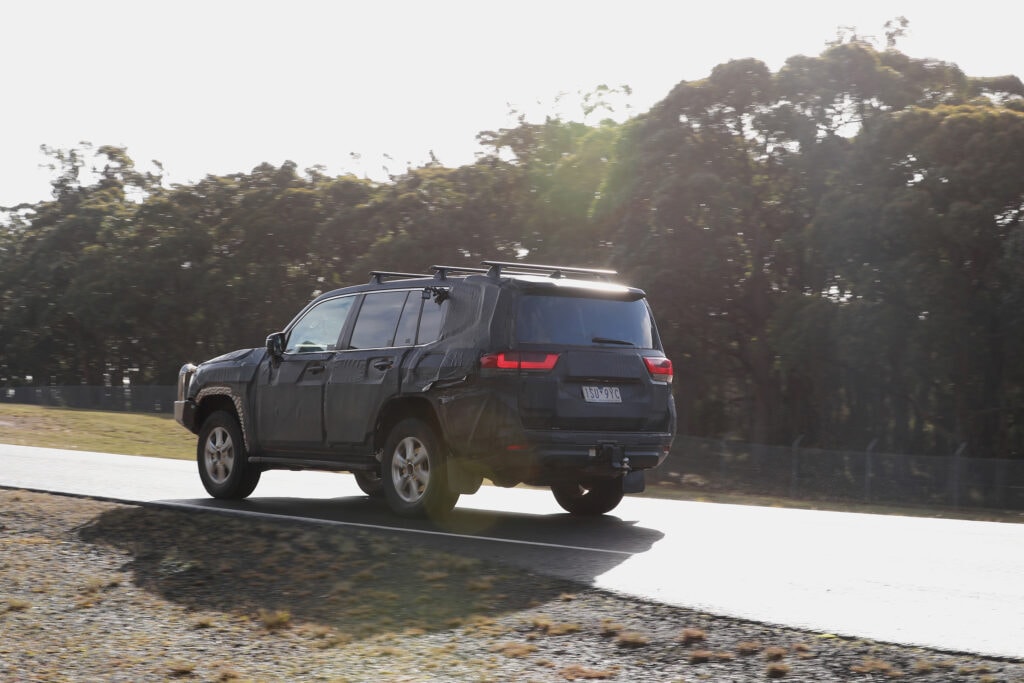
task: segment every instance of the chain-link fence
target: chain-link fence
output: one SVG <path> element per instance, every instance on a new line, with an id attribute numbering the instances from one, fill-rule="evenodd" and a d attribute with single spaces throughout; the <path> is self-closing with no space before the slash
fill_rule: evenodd
<path id="1" fill-rule="evenodd" d="M 923 456 L 865 451 L 832 451 L 808 448 L 767 446 L 731 441 L 682 436 L 677 438 L 669 458 L 649 479 L 692 489 L 802 499 L 940 506 L 1024 509 L 1024 460 L 970 458 L 958 456 Z"/>
<path id="2" fill-rule="evenodd" d="M 0 388 L 0 402 L 62 407 L 82 409 L 136 412 L 172 413 L 176 390 L 176 386 L 151 386 L 134 385 L 119 387 L 89 386 L 33 386 Z"/>

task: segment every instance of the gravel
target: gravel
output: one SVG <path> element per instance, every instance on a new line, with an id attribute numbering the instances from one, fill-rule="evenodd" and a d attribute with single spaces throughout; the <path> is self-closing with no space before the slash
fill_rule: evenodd
<path id="1" fill-rule="evenodd" d="M 550 681 L 595 680 L 634 681 L 884 681 L 896 678 L 918 681 L 1024 682 L 1024 662 L 942 652 L 776 627 L 644 602 L 434 549 L 399 536 L 363 530 L 236 518 L 217 512 L 189 512 L 0 488 L 0 681 Z"/>

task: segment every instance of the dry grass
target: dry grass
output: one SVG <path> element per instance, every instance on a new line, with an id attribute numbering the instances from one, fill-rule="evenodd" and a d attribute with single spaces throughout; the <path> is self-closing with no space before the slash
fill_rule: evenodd
<path id="1" fill-rule="evenodd" d="M 645 647 L 649 645 L 651 640 L 649 635 L 635 631 L 622 631 L 616 636 L 615 641 L 616 645 L 621 648 L 628 648 L 632 649 Z"/>
<path id="2" fill-rule="evenodd" d="M 94 411 L 3 403 L 0 406 L 0 443 L 31 446 L 181 459 L 194 459 L 196 438 L 167 415 Z"/>
<path id="3" fill-rule="evenodd" d="M 890 678 L 902 677 L 903 673 L 898 667 L 886 661 L 876 658 L 865 658 L 858 664 L 851 667 L 851 670 L 856 673 L 867 674 L 880 674 Z"/>
<path id="4" fill-rule="evenodd" d="M 679 636 L 679 641 L 684 645 L 690 645 L 699 642 L 703 642 L 706 638 L 706 633 L 703 629 L 695 628 L 685 628 Z"/>
<path id="5" fill-rule="evenodd" d="M 16 598 L 8 598 L 2 606 L 3 610 L 0 613 L 1 615 L 4 611 L 15 612 L 26 610 L 31 607 L 31 603 L 27 600 Z"/>
<path id="6" fill-rule="evenodd" d="M 537 651 L 538 647 L 531 643 L 507 642 L 492 646 L 491 651 L 496 652 L 507 657 L 525 657 Z"/>
<path id="7" fill-rule="evenodd" d="M 756 654 L 761 652 L 764 648 L 763 644 L 759 642 L 749 641 L 742 641 L 736 645 L 736 651 L 741 655 L 747 656 Z"/>
<path id="8" fill-rule="evenodd" d="M 548 636 L 560 636 L 578 632 L 581 628 L 580 624 L 568 622 L 556 622 L 544 615 L 540 615 L 532 618 L 529 622 L 532 628 Z"/>
<path id="9" fill-rule="evenodd" d="M 260 620 L 266 630 L 274 631 L 290 627 L 292 620 L 291 613 L 287 610 L 270 610 L 262 609 L 258 611 Z"/>
<path id="10" fill-rule="evenodd" d="M 582 680 L 603 680 L 611 678 L 616 675 L 616 670 L 611 670 L 593 669 L 577 664 L 573 664 L 559 670 L 558 674 L 562 678 L 569 681 Z"/>

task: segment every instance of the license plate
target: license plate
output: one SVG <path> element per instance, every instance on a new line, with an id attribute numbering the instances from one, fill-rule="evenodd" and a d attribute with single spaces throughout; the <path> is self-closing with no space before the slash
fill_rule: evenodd
<path id="1" fill-rule="evenodd" d="M 617 403 L 621 403 L 622 401 L 619 387 L 613 386 L 582 386 L 583 397 L 586 402 Z"/>

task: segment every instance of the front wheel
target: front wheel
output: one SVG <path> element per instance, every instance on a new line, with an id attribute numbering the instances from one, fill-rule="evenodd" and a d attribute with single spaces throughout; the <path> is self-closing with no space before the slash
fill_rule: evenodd
<path id="1" fill-rule="evenodd" d="M 411 418 L 400 422 L 391 429 L 385 445 L 382 473 L 384 495 L 391 509 L 397 514 L 408 517 L 442 516 L 450 512 L 457 502 L 459 494 L 451 492 L 447 484 L 447 476 L 444 457 L 438 440 L 432 428 L 422 420 Z"/>
<path id="2" fill-rule="evenodd" d="M 624 495 L 621 479 L 615 478 L 576 483 L 567 483 L 555 484 L 551 486 L 552 492 L 559 505 L 569 513 L 579 516 L 598 516 L 611 511 L 620 503 Z"/>
<path id="3" fill-rule="evenodd" d="M 247 453 L 239 424 L 234 415 L 224 411 L 219 411 L 211 414 L 204 422 L 199 434 L 197 449 L 197 460 L 200 477 L 205 489 L 211 496 L 221 499 L 241 499 L 251 495 L 259 481 L 261 472 L 248 462 Z"/>

